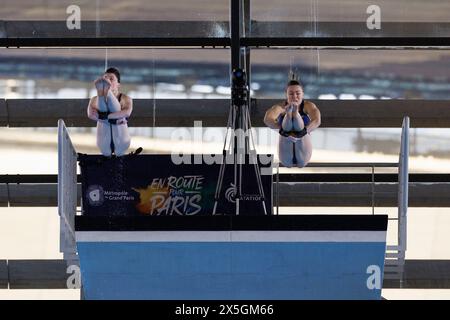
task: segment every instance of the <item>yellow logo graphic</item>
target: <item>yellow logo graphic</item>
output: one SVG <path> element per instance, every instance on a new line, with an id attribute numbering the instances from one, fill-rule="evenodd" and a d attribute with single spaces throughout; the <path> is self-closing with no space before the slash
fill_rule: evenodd
<path id="1" fill-rule="evenodd" d="M 155 213 L 159 209 L 161 209 L 164 205 L 165 200 L 169 197 L 169 188 L 165 187 L 161 188 L 152 186 L 148 186 L 147 188 L 143 189 L 137 189 L 133 188 L 133 190 L 139 193 L 140 197 L 140 202 L 136 206 L 137 210 L 142 213 L 151 215 Z"/>

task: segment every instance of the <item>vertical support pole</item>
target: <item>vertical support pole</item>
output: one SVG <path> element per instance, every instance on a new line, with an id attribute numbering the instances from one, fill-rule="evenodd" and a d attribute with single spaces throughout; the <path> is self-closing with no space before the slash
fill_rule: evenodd
<path id="1" fill-rule="evenodd" d="M 64 158 L 63 158 L 65 147 L 66 149 L 64 138 L 64 121 L 60 119 L 58 122 L 58 165 L 57 188 L 58 214 L 60 218 L 60 252 L 63 252 L 63 256 L 67 250 L 67 247 L 65 239 L 65 234 L 66 234 L 64 217 L 65 199 L 63 195 L 63 187 L 65 184 L 65 177 L 63 173 L 63 168 Z"/>
<path id="2" fill-rule="evenodd" d="M 76 252 L 75 227 L 75 218 L 77 206 L 77 155 L 69 136 L 63 120 L 59 118 L 58 123 L 58 213 L 60 217 L 60 250 L 63 254 L 64 259 L 68 265 L 73 264 L 79 264 Z"/>
<path id="3" fill-rule="evenodd" d="M 375 185 L 374 170 L 375 172 L 374 166 L 371 167 L 372 173 L 372 201 L 371 199 L 372 203 L 372 215 L 376 214 L 375 213 L 374 211 L 375 203 Z"/>
<path id="4" fill-rule="evenodd" d="M 63 161 L 63 154 L 62 150 L 64 150 L 65 146 L 64 141 L 64 137 L 63 139 L 64 132 L 63 128 L 64 124 L 63 120 L 59 120 L 58 123 L 58 165 L 57 188 L 57 193 L 58 209 L 58 213 L 60 217 L 62 214 L 62 208 L 64 208 L 64 204 L 63 203 L 64 199 L 63 194 L 63 187 L 64 177 L 62 173 L 63 165 L 62 167 Z"/>
<path id="5" fill-rule="evenodd" d="M 231 50 L 231 62 L 230 83 L 230 87 L 233 88 L 233 79 L 232 81 L 233 70 L 241 68 L 241 50 L 240 41 L 242 33 L 242 2 L 239 0 L 230 0 L 231 2 L 230 18 Z M 239 215 L 239 203 L 241 195 L 241 188 L 240 190 L 242 175 L 241 176 L 242 164 L 240 157 L 242 156 L 242 151 L 238 149 L 242 146 L 241 141 L 239 141 L 243 128 L 242 124 L 243 116 L 242 110 L 238 110 L 242 106 L 232 106 L 236 113 L 236 124 L 239 124 L 233 127 L 234 131 L 234 142 L 235 142 L 233 150 L 234 164 L 235 200 L 236 198 L 236 215 Z M 232 96 L 230 100 L 234 100 L 234 93 L 232 88 L 231 92 Z M 237 131 L 236 129 L 241 129 Z"/>
<path id="6" fill-rule="evenodd" d="M 398 208 L 399 230 L 398 237 L 399 245 L 402 251 L 406 251 L 407 247 L 406 243 L 407 235 L 407 218 L 408 204 L 409 164 L 409 128 L 410 124 L 409 117 L 405 116 L 403 119 L 401 141 L 401 146 L 399 164 L 399 179 L 398 202 Z"/>
<path id="7" fill-rule="evenodd" d="M 399 161 L 398 209 L 398 244 L 399 248 L 398 253 L 398 260 L 400 268 L 400 286 L 403 287 L 403 278 L 405 255 L 407 247 L 407 221 L 408 201 L 409 171 L 409 128 L 410 124 L 408 116 L 404 116 L 402 126 L 401 143 Z"/>
<path id="8" fill-rule="evenodd" d="M 243 0 L 243 4 L 242 13 L 243 19 L 242 23 L 243 37 L 246 37 L 251 35 L 251 21 L 250 0 Z M 250 87 L 251 82 L 250 61 L 250 48 L 246 46 L 243 50 L 242 55 L 244 62 L 242 65 L 245 67 L 247 78 L 247 82 Z"/>
<path id="9" fill-rule="evenodd" d="M 241 59 L 240 54 L 241 49 L 240 45 L 241 29 L 241 0 L 231 0 L 230 20 L 230 24 L 231 30 L 230 29 L 231 39 L 231 71 L 241 67 L 240 60 Z"/>
<path id="10" fill-rule="evenodd" d="M 249 111 L 248 115 L 250 118 L 251 112 L 251 97 L 250 93 L 251 89 L 251 71 L 250 48 L 246 47 L 241 49 L 241 56 L 242 66 L 244 66 L 246 73 L 246 79 L 249 89 L 248 99 L 248 103 L 247 107 Z M 243 0 L 242 5 L 241 15 L 242 19 L 242 36 L 245 37 L 250 35 L 251 21 L 250 0 Z M 246 152 L 249 152 L 250 146 L 248 135 L 246 135 L 246 139 L 245 144 Z M 249 130 L 252 128 L 248 128 Z"/>
<path id="11" fill-rule="evenodd" d="M 279 163 L 277 163 L 276 181 L 276 204 L 277 202 L 276 214 L 279 215 Z"/>

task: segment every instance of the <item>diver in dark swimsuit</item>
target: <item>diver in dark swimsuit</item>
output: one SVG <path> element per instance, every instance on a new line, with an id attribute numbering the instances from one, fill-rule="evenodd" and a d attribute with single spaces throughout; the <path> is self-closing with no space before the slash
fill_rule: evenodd
<path id="1" fill-rule="evenodd" d="M 270 108 L 266 113 L 264 120 L 265 124 L 273 129 L 277 129 L 279 133 L 279 158 L 281 163 L 287 167 L 305 167 L 310 160 L 312 155 L 312 146 L 310 134 L 315 129 L 320 126 L 321 120 L 320 110 L 312 102 L 303 100 L 303 86 L 298 80 L 292 80 L 288 83 L 286 91 L 287 99 L 282 105 L 278 104 Z"/>

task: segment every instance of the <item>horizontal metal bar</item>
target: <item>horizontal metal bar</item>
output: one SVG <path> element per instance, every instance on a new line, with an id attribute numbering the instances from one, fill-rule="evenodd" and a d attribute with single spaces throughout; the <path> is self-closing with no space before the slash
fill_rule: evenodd
<path id="1" fill-rule="evenodd" d="M 385 257 L 388 258 L 397 258 L 403 256 L 397 252 L 386 252 Z"/>
<path id="2" fill-rule="evenodd" d="M 387 274 L 398 273 L 402 273 L 405 265 L 404 263 L 402 264 L 394 264 L 393 262 L 387 263 L 385 260 L 384 265 L 384 273 Z"/>
<path id="3" fill-rule="evenodd" d="M 201 120 L 204 126 L 225 127 L 229 108 L 229 100 L 223 99 L 182 100 L 162 99 L 155 101 L 151 99 L 135 99 L 133 103 L 133 113 L 129 121 L 129 126 L 146 127 L 150 127 L 154 125 L 162 127 L 170 126 L 177 127 L 192 127 L 195 120 Z M 55 127 L 57 123 L 58 119 L 63 119 L 66 125 L 72 127 L 93 127 L 97 123 L 87 118 L 86 111 L 89 99 L 37 99 L 33 100 L 21 99 L 15 100 L 7 100 L 7 105 L 10 112 L 9 117 L 9 127 Z M 37 109 L 41 111 L 38 113 L 32 111 Z"/>
<path id="4" fill-rule="evenodd" d="M 97 47 L 105 46 L 109 47 L 124 46 L 130 47 L 189 46 L 201 47 L 206 46 L 230 46 L 229 21 L 83 21 L 80 29 L 68 29 L 65 21 L 17 21 L 5 20 L 0 25 L 0 46 L 7 47 Z M 365 21 L 357 22 L 337 21 L 312 23 L 308 21 L 303 22 L 253 21 L 251 25 L 251 37 L 240 39 L 241 45 L 256 47 L 295 47 L 299 46 L 318 47 L 381 47 L 390 48 L 421 47 L 443 49 L 450 45 L 450 38 L 440 35 L 448 35 L 450 30 L 449 23 L 443 22 L 383 22 L 383 27 L 379 30 L 368 30 Z M 309 36 L 315 32 L 315 37 Z"/>
<path id="5" fill-rule="evenodd" d="M 400 263 L 401 260 L 397 259 L 393 259 L 391 258 L 390 260 L 386 259 L 385 262 L 385 272 L 396 272 L 400 270 L 401 272 L 403 269 L 404 264 L 404 260 L 403 259 L 403 263 Z"/>
<path id="6" fill-rule="evenodd" d="M 313 182 L 301 183 L 292 183 L 286 182 L 279 184 L 279 194 L 280 206 L 293 207 L 306 207 L 310 206 L 329 207 L 335 206 L 354 207 L 372 207 L 372 185 L 369 183 L 317 183 Z M 57 184 L 9 184 L 9 193 L 3 196 L 4 201 L 3 205 L 17 206 L 44 207 L 57 205 Z M 409 183 L 409 207 L 450 207 L 450 183 Z M 397 207 L 397 184 L 391 183 L 379 183 L 374 185 L 375 193 L 375 206 L 380 207 Z M 81 186 L 79 183 L 78 188 L 78 204 L 80 206 Z"/>
<path id="7" fill-rule="evenodd" d="M 279 173 L 279 182 L 343 182 L 341 183 L 350 182 L 361 182 L 372 183 L 372 174 L 368 173 Z M 441 174 L 410 174 L 410 182 L 450 182 L 450 174 L 442 176 Z M 375 183 L 384 182 L 398 183 L 398 174 L 375 173 L 373 177 Z M 1 175 L 0 177 L 0 183 L 1 181 Z"/>
<path id="8" fill-rule="evenodd" d="M 0 99 L 0 126 L 7 126 L 9 122 L 8 112 L 7 107 L 6 100 L 2 99 Z"/>
<path id="9" fill-rule="evenodd" d="M 202 38 L 207 39 L 212 36 L 229 37 L 229 21 L 215 21 L 211 20 L 207 21 L 153 20 L 82 20 L 80 23 L 80 28 L 68 29 L 66 20 L 1 20 L 2 36 L 6 38 L 92 38 L 164 38 Z"/>
<path id="10" fill-rule="evenodd" d="M 8 202 L 9 196 L 8 189 L 8 185 L 4 184 L 0 184 L 0 207 L 8 207 Z"/>
<path id="11" fill-rule="evenodd" d="M 123 47 L 219 47 L 230 46 L 231 42 L 229 38 L 229 22 L 211 21 L 81 21 L 80 29 L 68 29 L 65 21 L 3 21 L 0 25 L 0 46 L 5 47 Z"/>
<path id="12" fill-rule="evenodd" d="M 395 259 L 391 260 L 385 260 L 384 267 L 384 269 L 385 273 L 402 272 L 403 272 L 404 266 L 405 264 L 404 259 Z"/>
<path id="13" fill-rule="evenodd" d="M 372 175 L 368 173 L 366 174 L 342 173 L 281 173 L 279 178 L 280 182 L 363 182 L 372 183 Z M 0 184 L 8 183 L 12 184 L 29 183 L 38 183 L 42 184 L 49 183 L 57 183 L 57 175 L 53 174 L 7 174 L 5 175 L 0 175 Z M 410 174 L 410 183 L 419 182 L 437 183 L 436 182 L 450 183 L 450 174 L 429 174 L 420 173 L 416 174 Z M 398 182 L 398 174 L 387 174 L 375 173 L 374 178 L 375 182 L 391 182 L 393 183 Z M 81 176 L 77 175 L 78 182 L 81 182 Z"/>
<path id="14" fill-rule="evenodd" d="M 46 184 L 48 183 L 53 184 L 57 183 L 57 174 L 13 174 L 15 175 L 9 174 L 5 175 L 0 175 L 0 184 L 19 184 L 23 183 L 28 184 Z M 78 175 L 79 182 L 81 182 L 81 177 L 82 176 Z"/>
<path id="15" fill-rule="evenodd" d="M 0 260 L 0 279 L 3 279 L 3 288 L 6 288 L 4 280 L 8 281 L 11 289 L 62 289 L 67 288 L 66 282 L 70 274 L 66 274 L 67 266 L 66 260 L 9 260 L 7 266 L 5 260 Z M 450 260 L 406 260 L 404 270 L 402 281 L 390 281 L 390 279 L 398 277 L 396 273 L 386 272 L 384 276 L 383 288 L 408 288 L 412 289 L 441 288 L 450 289 Z"/>
<path id="16" fill-rule="evenodd" d="M 398 260 L 400 259 L 385 259 L 385 269 L 388 266 L 394 266 L 399 268 L 404 266 L 404 259 Z"/>
<path id="17" fill-rule="evenodd" d="M 432 289 L 430 288 L 439 289 L 437 288 L 446 289 L 450 289 L 450 260 L 405 260 L 404 272 L 402 280 L 392 281 L 384 281 L 383 288 L 393 288 L 416 289 Z"/>
<path id="18" fill-rule="evenodd" d="M 165 48 L 176 47 L 201 48 L 225 48 L 230 46 L 230 40 L 227 38 L 136 38 L 114 38 L 108 37 L 110 38 L 5 38 L 0 38 L 0 47 L 11 48 L 28 48 L 32 47 L 36 48 L 59 47 L 77 47 L 81 48 L 92 47 L 145 47 L 149 48 L 154 47 L 161 47 Z"/>
<path id="19" fill-rule="evenodd" d="M 413 49 L 417 47 L 423 47 L 429 49 L 450 49 L 450 37 L 377 37 L 372 37 L 250 37 L 241 39 L 241 46 L 257 48 L 264 47 L 320 47 L 324 48 L 341 47 L 368 48 L 372 49 L 374 47 L 386 49 Z"/>
<path id="20" fill-rule="evenodd" d="M 383 287 L 384 289 L 384 284 L 389 285 L 390 282 L 388 281 L 392 281 L 396 280 L 398 281 L 402 278 L 402 274 L 396 273 L 385 273 L 384 276 L 385 282 L 384 280 Z"/>
<path id="21" fill-rule="evenodd" d="M 0 260 L 0 289 L 8 289 L 9 278 L 8 271 L 7 261 L 5 260 Z"/>
<path id="22" fill-rule="evenodd" d="M 9 205 L 17 207 L 29 206 L 38 207 L 53 206 L 57 206 L 57 184 L 12 184 L 8 186 L 9 188 Z"/>
<path id="23" fill-rule="evenodd" d="M 8 202 L 9 206 L 18 207 L 53 207 L 57 206 L 57 183 L 53 184 L 12 184 L 8 185 L 9 189 L 8 198 Z M 81 184 L 79 184 L 77 194 L 77 205 L 80 206 L 81 202 Z"/>
<path id="24" fill-rule="evenodd" d="M 279 183 L 279 196 L 280 206 L 339 206 L 372 207 L 372 184 L 368 183 L 307 183 Z M 450 207 L 450 184 L 446 183 L 409 183 L 409 207 Z M 398 201 L 397 184 L 386 184 L 380 183 L 374 185 L 374 199 L 376 207 L 398 207 Z"/>
<path id="25" fill-rule="evenodd" d="M 298 173 L 279 173 L 279 182 L 339 182 L 343 183 L 350 182 L 361 182 L 372 183 L 372 174 L 368 173 Z M 57 174 L 7 174 L 5 175 L 0 175 L 0 184 L 20 184 L 22 183 L 35 184 L 57 183 Z M 450 174 L 443 174 L 413 173 L 409 175 L 409 183 L 450 183 Z M 374 173 L 374 183 L 398 183 L 398 174 Z M 76 181 L 81 182 L 81 177 L 79 174 Z"/>
<path id="26" fill-rule="evenodd" d="M 398 163 L 391 163 L 369 162 L 337 162 L 317 162 L 315 163 L 310 163 L 306 166 L 309 167 L 323 167 L 332 168 L 337 167 L 342 168 L 340 167 L 351 168 L 362 167 L 366 168 L 375 167 L 398 167 Z"/>
<path id="27" fill-rule="evenodd" d="M 250 36 L 254 38 L 259 37 L 275 37 L 279 36 L 286 37 L 302 37 L 314 35 L 318 38 L 323 37 L 340 37 L 344 38 L 355 37 L 380 37 L 384 38 L 389 37 L 433 37 L 438 38 L 450 34 L 450 23 L 446 22 L 402 22 L 382 21 L 382 28 L 371 30 L 367 28 L 367 23 L 364 19 L 360 21 L 316 21 L 312 24 L 311 21 L 252 21 L 251 26 L 251 32 Z"/>
<path id="28" fill-rule="evenodd" d="M 396 272 L 403 271 L 405 263 L 404 261 L 406 260 L 402 259 L 394 259 L 392 260 L 385 260 L 385 272 Z"/>
<path id="29" fill-rule="evenodd" d="M 401 261 L 404 261 L 405 255 L 405 253 L 401 251 L 396 251 L 398 252 L 386 252 L 386 262 L 389 261 L 394 261 L 396 265 L 402 264 Z M 389 256 L 387 255 L 388 253 L 393 256 Z"/>
<path id="30" fill-rule="evenodd" d="M 403 246 L 386 246 L 386 250 L 399 251 L 406 251 L 403 248 Z"/>
<path id="31" fill-rule="evenodd" d="M 411 127 L 432 128 L 450 128 L 450 109 L 447 101 L 429 100 L 310 100 L 318 106 L 322 114 L 322 128 L 352 128 L 375 127 L 379 128 L 390 127 L 400 127 L 404 116 L 409 116 L 411 120 Z M 229 110 L 230 99 L 134 99 L 134 110 L 129 122 L 129 126 L 142 127 L 193 127 L 195 120 L 202 120 L 202 127 L 225 127 Z M 88 99 L 8 99 L 5 106 L 0 103 L 0 124 L 7 125 L 11 127 L 56 127 L 58 119 L 63 119 L 68 127 L 93 127 L 97 123 L 87 118 L 86 113 Z M 252 125 L 256 127 L 266 127 L 263 121 L 265 113 L 271 106 L 282 101 L 278 99 L 257 99 L 251 109 Z"/>
<path id="32" fill-rule="evenodd" d="M 10 289 L 67 289 L 67 280 L 70 274 L 66 273 L 67 269 L 67 263 L 63 260 L 8 260 L 9 286 Z"/>
<path id="33" fill-rule="evenodd" d="M 405 256 L 405 251 L 399 251 L 401 250 L 395 251 L 386 249 L 386 253 L 394 254 L 397 256 L 393 257 L 387 257 L 386 255 L 386 260 L 390 260 L 393 259 L 396 261 L 400 260 L 398 259 L 403 259 Z M 391 252 L 388 252 L 389 251 Z"/>
<path id="34" fill-rule="evenodd" d="M 391 264 L 386 264 L 385 262 L 384 271 L 386 273 L 390 273 L 403 271 L 404 265 L 403 265 L 396 264 L 398 265 Z"/>
<path id="35" fill-rule="evenodd" d="M 399 251 L 399 250 L 404 251 L 403 247 L 398 245 L 388 245 L 386 248 L 386 250 Z"/>

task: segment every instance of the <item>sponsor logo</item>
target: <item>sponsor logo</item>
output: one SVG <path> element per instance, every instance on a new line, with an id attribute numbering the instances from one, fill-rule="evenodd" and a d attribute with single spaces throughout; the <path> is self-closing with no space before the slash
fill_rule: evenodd
<path id="1" fill-rule="evenodd" d="M 92 185 L 88 187 L 87 192 L 87 197 L 88 201 L 91 206 L 99 206 L 103 204 L 104 202 L 104 191 L 102 187 L 98 185 Z"/>
<path id="2" fill-rule="evenodd" d="M 182 215 L 195 215 L 201 211 L 203 183 L 205 178 L 201 175 L 186 175 L 184 176 L 173 176 L 158 178 L 154 178 L 151 183 L 145 188 L 133 188 L 133 190 L 139 193 L 139 203 L 135 206 L 139 212 L 149 215 L 171 215 L 175 214 Z"/>
<path id="3" fill-rule="evenodd" d="M 225 192 L 225 198 L 226 198 L 228 202 L 235 203 L 235 185 L 231 183 L 231 185 Z"/>
<path id="4" fill-rule="evenodd" d="M 231 183 L 229 188 L 226 189 L 225 193 L 225 197 L 228 202 L 235 203 L 236 198 L 235 191 L 235 185 L 232 183 Z M 242 194 L 240 198 L 241 201 L 260 201 L 262 200 L 262 196 L 258 194 Z"/>

